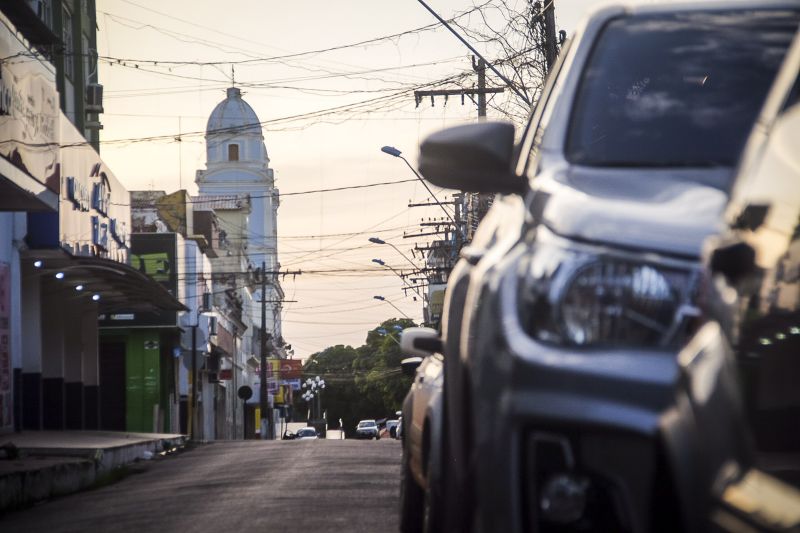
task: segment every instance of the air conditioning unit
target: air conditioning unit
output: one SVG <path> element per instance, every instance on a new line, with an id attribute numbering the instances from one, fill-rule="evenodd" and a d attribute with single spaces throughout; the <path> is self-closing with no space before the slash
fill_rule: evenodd
<path id="1" fill-rule="evenodd" d="M 89 83 L 86 88 L 86 105 L 85 109 L 86 113 L 104 113 L 103 104 L 103 85 L 95 83 Z"/>

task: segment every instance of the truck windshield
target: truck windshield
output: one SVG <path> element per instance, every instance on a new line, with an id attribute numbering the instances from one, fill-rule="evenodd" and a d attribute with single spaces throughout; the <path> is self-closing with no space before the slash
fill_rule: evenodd
<path id="1" fill-rule="evenodd" d="M 584 71 L 575 100 L 567 139 L 566 156 L 571 163 L 590 166 L 649 167 L 701 167 L 734 165 L 800 21 L 797 11 L 760 10 L 639 15 L 612 20 L 605 27 Z"/>

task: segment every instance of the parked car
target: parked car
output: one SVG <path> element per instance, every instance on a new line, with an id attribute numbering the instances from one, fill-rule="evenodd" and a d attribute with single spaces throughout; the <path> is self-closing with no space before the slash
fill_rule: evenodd
<path id="1" fill-rule="evenodd" d="M 702 364 L 703 359 L 735 356 L 743 389 L 742 407 L 752 430 L 761 468 L 800 488 L 800 462 L 796 459 L 800 446 L 800 362 L 800 200 L 800 42 L 799 34 L 793 44 L 746 146 L 725 214 L 723 231 L 708 241 L 706 260 L 711 276 L 706 314 L 709 319 L 683 356 L 689 364 Z M 792 516 L 794 527 L 800 530 L 800 499 L 796 499 Z M 764 477 L 751 471 L 750 477 Z"/>
<path id="2" fill-rule="evenodd" d="M 366 420 L 361 420 L 358 424 L 356 428 L 356 438 L 362 439 L 366 438 L 378 440 L 380 439 L 379 429 L 375 420 L 373 419 Z"/>
<path id="3" fill-rule="evenodd" d="M 387 420 L 386 423 L 386 427 L 388 434 L 390 438 L 396 438 L 396 430 L 399 423 L 399 420 Z"/>
<path id="4" fill-rule="evenodd" d="M 312 427 L 306 427 L 299 429 L 296 433 L 294 438 L 297 440 L 316 440 L 320 437 L 316 430 Z"/>
<path id="5" fill-rule="evenodd" d="M 441 527 L 441 446 L 435 444 L 441 442 L 442 419 L 443 357 L 438 353 L 432 353 L 416 348 L 414 341 L 421 342 L 419 331 L 406 338 L 405 331 L 401 339 L 401 349 L 404 354 L 421 354 L 425 357 L 413 356 L 402 360 L 403 371 L 414 376 L 414 380 L 405 398 L 403 406 L 403 450 L 401 472 L 401 531 L 438 531 Z M 438 336 L 434 331 L 430 336 L 434 340 L 438 340 Z"/>
<path id="6" fill-rule="evenodd" d="M 715 232 L 740 152 L 799 23 L 797 2 L 742 3 L 728 2 L 605 7 L 583 22 L 551 73 L 518 145 L 510 124 L 482 123 L 445 130 L 428 138 L 421 146 L 419 165 L 423 176 L 437 186 L 499 195 L 449 279 L 439 345 L 406 329 L 417 348 L 444 354 L 444 427 L 440 444 L 444 449 L 443 492 L 445 531 L 646 531 L 652 529 L 698 531 L 711 530 L 712 486 L 724 465 L 747 465 L 751 457 L 731 406 L 736 404 L 736 392 L 725 374 L 710 391 L 722 401 L 685 403 L 702 369 L 680 367 L 677 355 L 702 320 L 697 308 L 702 240 Z M 695 453 L 713 456 L 696 471 L 683 469 Z M 728 419 L 729 424 L 693 425 L 693 417 Z"/>

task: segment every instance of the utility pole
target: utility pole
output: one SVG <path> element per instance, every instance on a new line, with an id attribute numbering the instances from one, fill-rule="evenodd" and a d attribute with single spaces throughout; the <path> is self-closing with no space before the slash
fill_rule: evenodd
<path id="1" fill-rule="evenodd" d="M 260 433 L 262 440 L 266 440 L 269 435 L 267 417 L 268 404 L 267 385 L 267 344 L 269 335 L 266 331 L 266 266 L 265 261 L 262 261 L 261 274 L 261 322 L 260 326 L 261 330 L 260 341 L 260 418 L 261 422 Z"/>
<path id="2" fill-rule="evenodd" d="M 545 0 L 546 4 L 544 12 L 544 48 L 547 71 L 549 73 L 552 69 L 555 63 L 558 52 L 558 44 L 556 39 L 555 20 L 555 0 Z"/>
<path id="3" fill-rule="evenodd" d="M 478 74 L 478 88 L 477 92 L 478 98 L 478 113 L 479 121 L 485 121 L 486 115 L 486 86 L 485 84 L 486 80 L 485 76 L 486 64 L 483 58 L 478 59 L 477 64 L 474 55 L 472 61 L 473 70 Z"/>
<path id="4" fill-rule="evenodd" d="M 422 0 L 416 0 L 427 10 L 447 29 L 471 51 L 479 58 L 484 59 L 478 51 L 460 35 L 439 15 Z M 509 88 L 527 104 L 530 105 L 530 101 L 527 96 L 522 93 L 519 89 L 493 65 L 484 60 L 485 65 L 489 67 L 499 78 L 507 84 Z"/>
<path id="5" fill-rule="evenodd" d="M 471 100 L 475 96 L 477 97 L 478 115 L 480 120 L 485 120 L 486 114 L 486 94 L 493 94 L 502 93 L 505 89 L 501 87 L 495 88 L 486 88 L 486 63 L 484 59 L 480 58 L 476 61 L 475 55 L 472 58 L 472 65 L 474 70 L 478 76 L 478 87 L 474 89 L 429 90 L 414 92 L 416 104 L 418 107 L 424 97 L 431 97 L 431 106 L 434 106 L 434 96 L 444 96 L 446 100 L 450 96 L 461 96 L 463 106 L 465 96 L 469 96 Z"/>

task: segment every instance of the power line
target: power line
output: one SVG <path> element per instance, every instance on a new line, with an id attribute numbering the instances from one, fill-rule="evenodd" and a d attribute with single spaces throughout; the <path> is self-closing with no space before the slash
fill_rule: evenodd
<path id="1" fill-rule="evenodd" d="M 394 40 L 404 36 L 438 28 L 443 25 L 437 22 L 409 30 L 389 35 L 377 37 L 361 41 L 319 49 L 287 54 L 279 56 L 274 56 L 267 58 L 254 58 L 249 60 L 231 61 L 195 62 L 160 60 L 129 60 L 140 62 L 183 65 L 188 64 L 207 66 L 216 65 L 244 64 L 248 63 L 281 60 L 325 53 L 349 48 L 360 47 L 379 42 Z M 494 0 L 488 0 L 482 4 L 459 14 L 446 21 L 451 22 L 482 9 Z M 184 21 L 188 24 L 206 30 L 210 30 L 223 35 L 246 41 L 240 37 L 224 33 L 212 28 Z M 174 16 L 148 8 L 127 0 L 121 0 L 127 3 L 169 18 L 174 18 Z M 117 15 L 101 12 L 112 17 Z M 248 41 L 255 44 L 260 44 L 253 41 Z"/>
<path id="2" fill-rule="evenodd" d="M 387 182 L 380 182 L 368 184 L 345 186 L 333 188 L 309 190 L 290 193 L 271 194 L 263 195 L 243 195 L 250 199 L 274 198 L 331 192 L 347 190 L 368 188 L 382 186 L 399 184 L 418 181 L 415 179 L 400 180 Z M 213 197 L 218 195 L 212 195 L 208 196 L 199 196 L 185 200 L 187 204 L 198 203 L 207 203 L 212 201 Z M 137 203 L 135 207 L 155 207 L 155 204 Z M 131 206 L 134 204 L 128 203 L 122 203 L 110 202 L 113 206 Z M 224 196 L 234 196 L 232 195 L 221 195 Z"/>

